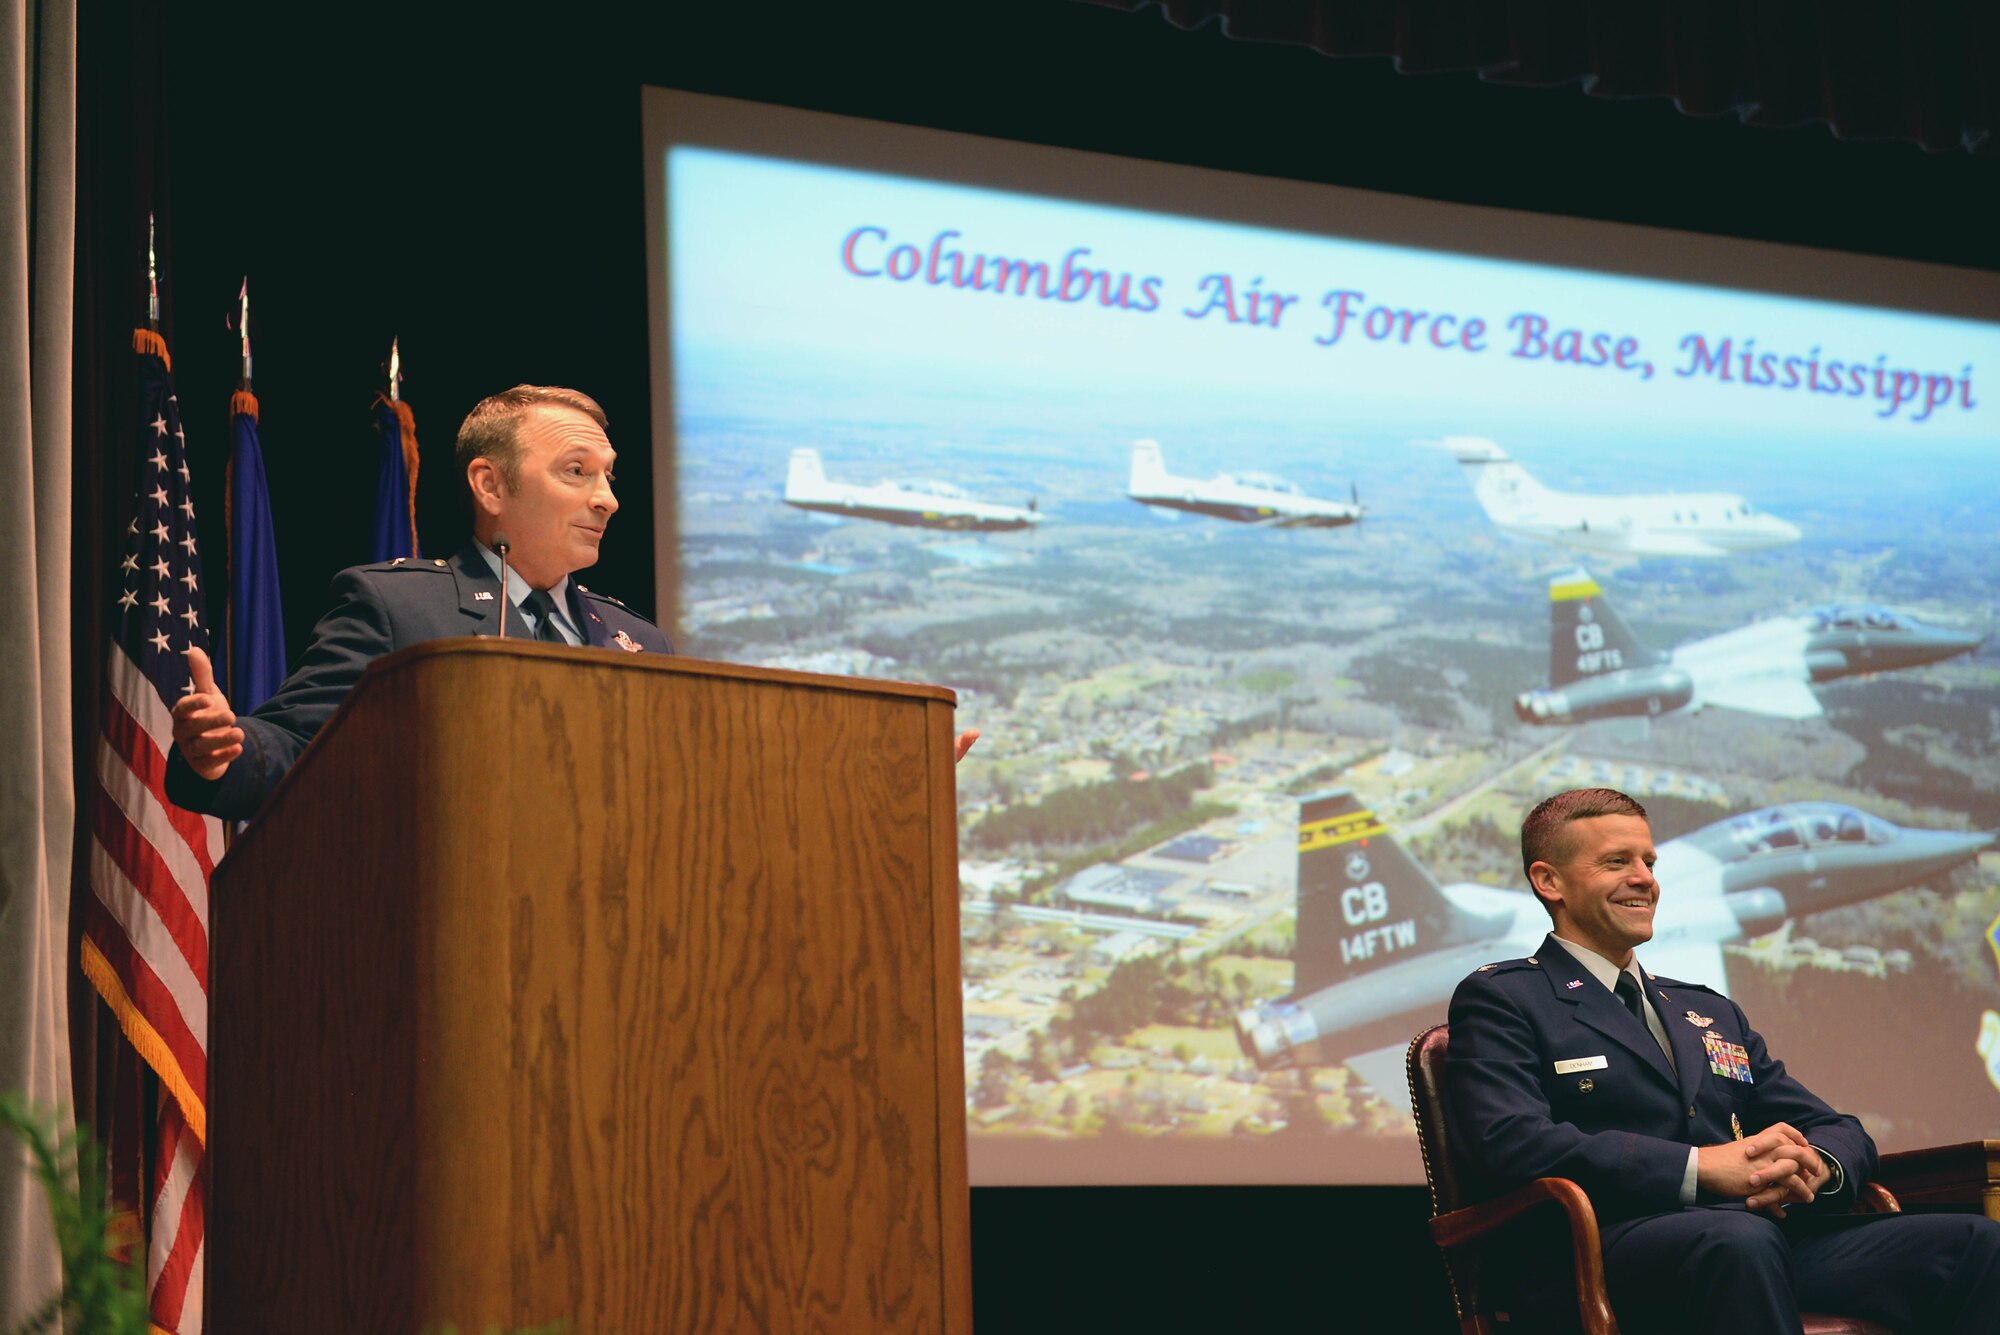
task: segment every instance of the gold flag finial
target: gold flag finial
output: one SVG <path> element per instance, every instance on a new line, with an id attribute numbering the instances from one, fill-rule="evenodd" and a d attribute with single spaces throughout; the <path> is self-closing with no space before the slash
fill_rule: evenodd
<path id="1" fill-rule="evenodd" d="M 246 391 L 252 390 L 253 367 L 250 334 L 250 304 L 248 296 L 246 275 L 243 279 L 239 294 L 239 309 L 237 325 L 240 341 L 241 371 L 241 388 Z"/>
<path id="2" fill-rule="evenodd" d="M 156 333 L 159 325 L 159 302 L 155 237 L 155 216 L 149 210 L 148 223 L 147 264 L 149 292 L 148 315 L 148 328 Z"/>

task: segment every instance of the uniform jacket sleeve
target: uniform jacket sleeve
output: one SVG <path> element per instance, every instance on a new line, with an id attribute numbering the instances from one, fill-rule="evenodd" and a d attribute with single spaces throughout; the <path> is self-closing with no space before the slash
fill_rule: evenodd
<path id="1" fill-rule="evenodd" d="M 1750 1027 L 1744 1014 L 1733 1002 L 1717 996 L 1718 1004 L 1730 1007 L 1747 1037 L 1744 1044 L 1755 1084 L 1754 1116 L 1746 1121 L 1746 1131 L 1751 1134 L 1783 1121 L 1804 1135 L 1810 1143 L 1837 1157 L 1846 1175 L 1840 1193 L 1822 1195 L 1814 1202 L 1814 1208 L 1842 1210 L 1857 1200 L 1860 1186 L 1874 1176 L 1877 1165 L 1877 1147 L 1857 1118 L 1837 1112 L 1788 1073 L 1783 1062 L 1771 1057 L 1760 1034 Z"/>
<path id="2" fill-rule="evenodd" d="M 336 576 L 331 587 L 333 605 L 315 628 L 310 644 L 278 691 L 250 715 L 238 717 L 245 735 L 243 753 L 217 781 L 206 781 L 196 776 L 175 747 L 170 752 L 166 783 L 169 799 L 182 807 L 234 820 L 251 819 L 371 662 L 395 648 L 389 614 L 378 592 L 362 569 L 349 569 Z"/>

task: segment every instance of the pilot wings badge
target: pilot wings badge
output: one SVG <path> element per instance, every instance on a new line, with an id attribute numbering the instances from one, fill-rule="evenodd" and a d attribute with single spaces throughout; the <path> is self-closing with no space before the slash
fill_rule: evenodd
<path id="1" fill-rule="evenodd" d="M 1712 1018 L 1702 1015 L 1691 1009 L 1685 1012 L 1684 1018 L 1691 1024 L 1699 1028 L 1705 1028 L 1713 1024 Z"/>
<path id="2" fill-rule="evenodd" d="M 631 653 L 639 653 L 644 652 L 643 646 L 633 640 L 627 632 L 620 630 L 613 635 L 614 642 L 622 649 Z"/>

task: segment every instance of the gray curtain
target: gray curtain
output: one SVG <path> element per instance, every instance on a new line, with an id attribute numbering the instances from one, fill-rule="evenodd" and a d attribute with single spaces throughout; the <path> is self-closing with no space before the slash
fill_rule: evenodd
<path id="1" fill-rule="evenodd" d="M 32 1105 L 70 1115 L 71 1085 L 66 993 L 70 867 L 76 800 L 72 775 L 70 573 L 71 513 L 71 355 L 75 221 L 75 0 L 0 0 L 0 338 L 0 669 L 0 1090 L 22 1092 Z M 0 1151 L 0 1329 L 10 1328 L 56 1291 L 62 1281 L 47 1206 L 15 1146 Z"/>

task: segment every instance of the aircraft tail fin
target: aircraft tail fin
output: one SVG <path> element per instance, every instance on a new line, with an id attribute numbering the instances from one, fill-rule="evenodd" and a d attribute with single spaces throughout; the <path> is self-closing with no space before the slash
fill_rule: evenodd
<path id="1" fill-rule="evenodd" d="M 1550 663 L 1550 686 L 1557 689 L 1588 677 L 1666 662 L 1667 656 L 1642 644 L 1607 600 L 1593 578 L 1580 567 L 1551 579 L 1549 589 L 1551 620 Z"/>
<path id="2" fill-rule="evenodd" d="M 1536 510 L 1549 491 L 1493 441 L 1477 437 L 1446 437 L 1444 443 L 1458 460 L 1472 485 L 1476 499 L 1492 520 L 1502 524 L 1518 522 Z"/>
<path id="3" fill-rule="evenodd" d="M 797 448 L 791 454 L 785 488 L 785 500 L 813 499 L 826 488 L 826 480 L 821 460 L 816 450 L 809 448 Z"/>
<path id="4" fill-rule="evenodd" d="M 1128 493 L 1134 496 L 1157 494 L 1167 489 L 1169 476 L 1165 467 L 1160 447 L 1156 441 L 1148 439 L 1135 442 L 1132 454 Z"/>
<path id="5" fill-rule="evenodd" d="M 1452 905 L 1437 882 L 1397 841 L 1374 811 L 1364 806 L 1351 790 L 1341 789 L 1303 799 L 1300 810 L 1294 996 L 1301 996 L 1438 946 L 1497 935 L 1506 926 Z"/>

